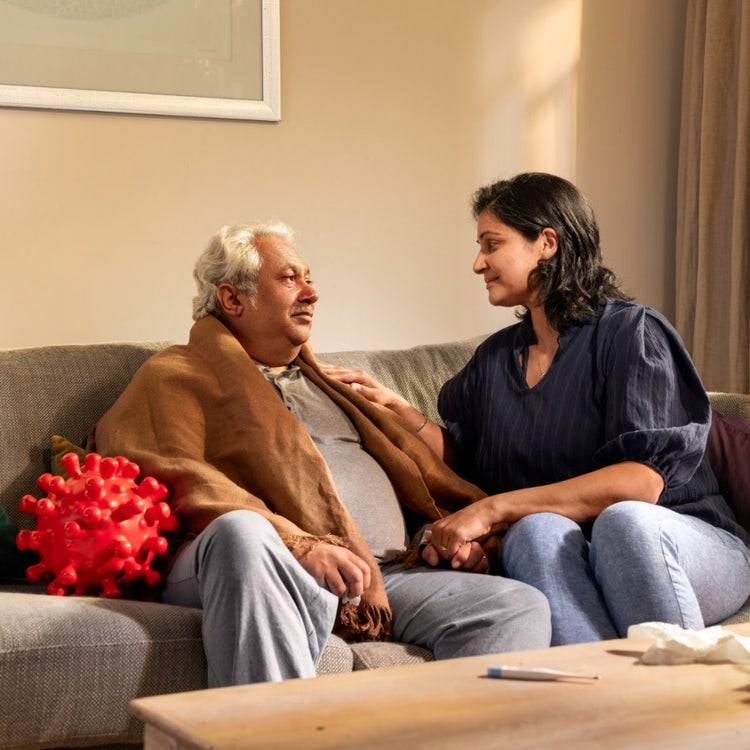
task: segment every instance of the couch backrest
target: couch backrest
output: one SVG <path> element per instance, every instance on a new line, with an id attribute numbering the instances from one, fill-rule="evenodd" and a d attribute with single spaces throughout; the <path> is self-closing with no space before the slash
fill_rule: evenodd
<path id="1" fill-rule="evenodd" d="M 138 344 L 123 343 L 53 346 L 0 351 L 0 502 L 12 520 L 20 526 L 29 526 L 32 519 L 19 512 L 18 505 L 23 494 L 41 496 L 36 487 L 36 479 L 51 468 L 51 438 L 53 434 L 62 435 L 79 444 L 85 441 L 88 431 L 111 405 L 142 363 L 166 344 L 157 342 Z"/>
<path id="2" fill-rule="evenodd" d="M 437 410 L 437 395 L 443 383 L 459 371 L 469 359 L 485 336 L 436 345 L 423 345 L 401 350 L 351 351 L 331 353 L 316 353 L 321 362 L 344 365 L 365 370 L 385 385 L 400 393 L 411 403 L 434 421 L 441 423 Z"/>
<path id="3" fill-rule="evenodd" d="M 81 445 L 91 428 L 111 405 L 146 359 L 166 346 L 169 342 L 148 342 L 53 346 L 0 351 L 0 502 L 14 523 L 27 528 L 33 520 L 18 511 L 18 503 L 25 493 L 40 495 L 36 487 L 37 477 L 51 469 L 51 436 L 57 433 Z M 433 420 L 439 421 L 436 405 L 437 393 L 444 382 L 462 368 L 484 336 L 443 344 L 426 345 L 400 350 L 349 351 L 316 354 L 321 361 L 361 368 L 401 394 Z M 750 418 L 750 395 L 711 393 L 713 407 L 722 413 Z"/>
<path id="4" fill-rule="evenodd" d="M 712 408 L 717 412 L 724 415 L 740 417 L 746 420 L 750 420 L 750 395 L 738 393 L 714 392 L 709 392 Z"/>
<path id="5" fill-rule="evenodd" d="M 29 527 L 34 520 L 19 512 L 18 505 L 24 493 L 41 497 L 35 482 L 41 474 L 50 471 L 52 456 L 51 435 L 61 435 L 80 445 L 84 443 L 89 430 L 108 409 L 146 359 L 166 346 L 169 342 L 148 342 L 53 346 L 0 351 L 0 503 L 14 522 L 21 527 Z M 420 346 L 405 350 L 358 351 L 317 354 L 320 360 L 365 369 L 390 387 L 398 390 L 433 419 L 438 419 L 435 402 L 440 385 L 463 366 L 483 337 L 441 345 Z"/>

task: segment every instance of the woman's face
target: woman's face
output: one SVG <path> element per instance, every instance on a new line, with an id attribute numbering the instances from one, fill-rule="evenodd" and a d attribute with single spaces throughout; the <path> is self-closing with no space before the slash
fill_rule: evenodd
<path id="1" fill-rule="evenodd" d="M 548 234 L 544 231 L 535 242 L 527 240 L 524 236 L 495 217 L 489 210 L 485 210 L 477 218 L 477 240 L 479 251 L 473 266 L 474 273 L 483 276 L 488 293 L 490 303 L 495 306 L 504 306 L 513 307 L 521 305 L 530 308 L 539 304 L 537 289 L 529 290 L 529 276 L 541 259 L 549 257 L 556 248 L 550 248 Z"/>

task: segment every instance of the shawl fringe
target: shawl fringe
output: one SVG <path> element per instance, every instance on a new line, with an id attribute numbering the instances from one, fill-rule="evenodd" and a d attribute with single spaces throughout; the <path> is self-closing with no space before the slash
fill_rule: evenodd
<path id="1" fill-rule="evenodd" d="M 280 534 L 281 538 L 286 547 L 298 558 L 305 555 L 314 548 L 322 544 L 327 544 L 342 547 L 348 547 L 346 541 L 339 536 L 331 534 L 323 536 L 307 536 L 287 534 Z"/>
<path id="2" fill-rule="evenodd" d="M 350 603 L 340 605 L 337 627 L 333 630 L 335 634 L 347 641 L 385 641 L 390 640 L 392 631 L 392 618 L 389 608 L 372 604 L 362 599 L 358 605 Z"/>

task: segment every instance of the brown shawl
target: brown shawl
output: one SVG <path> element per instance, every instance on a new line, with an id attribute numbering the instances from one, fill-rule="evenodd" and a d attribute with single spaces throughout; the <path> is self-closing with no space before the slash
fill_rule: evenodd
<path id="1" fill-rule="evenodd" d="M 340 608 L 336 632 L 348 638 L 386 638 L 390 632 L 391 615 L 379 568 L 361 533 L 337 495 L 329 469 L 306 431 L 291 413 L 231 332 L 211 315 L 193 324 L 188 345 L 177 345 L 160 352 L 143 365 L 121 396 L 96 426 L 88 447 L 106 456 L 124 455 L 139 465 L 143 476 L 153 476 L 170 487 L 172 511 L 181 519 L 183 533 L 199 533 L 213 519 L 231 510 L 250 509 L 268 518 L 290 550 L 323 542 L 345 545 L 370 564 L 373 581 L 358 607 L 348 604 Z M 349 387 L 327 378 L 320 370 L 309 347 L 305 346 L 294 363 L 344 410 L 359 431 L 365 448 L 379 462 L 391 481 L 408 518 L 429 522 L 484 496 L 482 490 L 458 477 L 390 411 L 370 402 Z"/>

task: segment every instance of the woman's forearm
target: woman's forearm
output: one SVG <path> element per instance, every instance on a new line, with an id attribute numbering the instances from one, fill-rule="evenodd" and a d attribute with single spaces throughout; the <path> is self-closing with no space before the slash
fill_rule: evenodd
<path id="1" fill-rule="evenodd" d="M 346 384 L 372 402 L 384 406 L 400 416 L 409 428 L 421 437 L 428 446 L 442 459 L 451 466 L 453 465 L 453 453 L 451 444 L 447 434 L 440 426 L 431 420 L 396 391 L 386 387 L 367 373 L 359 369 L 320 363 L 321 370 L 329 377 Z"/>
<path id="2" fill-rule="evenodd" d="M 662 476 L 649 466 L 635 462 L 623 462 L 559 482 L 507 492 L 486 497 L 444 518 L 434 522 L 432 526 L 432 544 L 441 550 L 441 554 L 449 555 L 468 541 L 481 539 L 528 515 L 545 512 L 557 513 L 578 522 L 593 521 L 606 507 L 623 500 L 631 500 L 656 503 L 664 487 Z"/>
<path id="3" fill-rule="evenodd" d="M 578 522 L 593 521 L 606 507 L 623 500 L 632 500 L 654 503 L 658 501 L 664 486 L 662 476 L 648 465 L 636 462 L 622 462 L 556 483 L 523 489 L 488 498 L 492 507 L 491 516 L 497 521 L 512 522 L 532 513 L 545 512 L 555 512 Z"/>
<path id="4" fill-rule="evenodd" d="M 454 455 L 449 438 L 445 430 L 404 399 L 386 405 L 401 417 L 404 422 L 449 466 L 454 466 Z"/>

